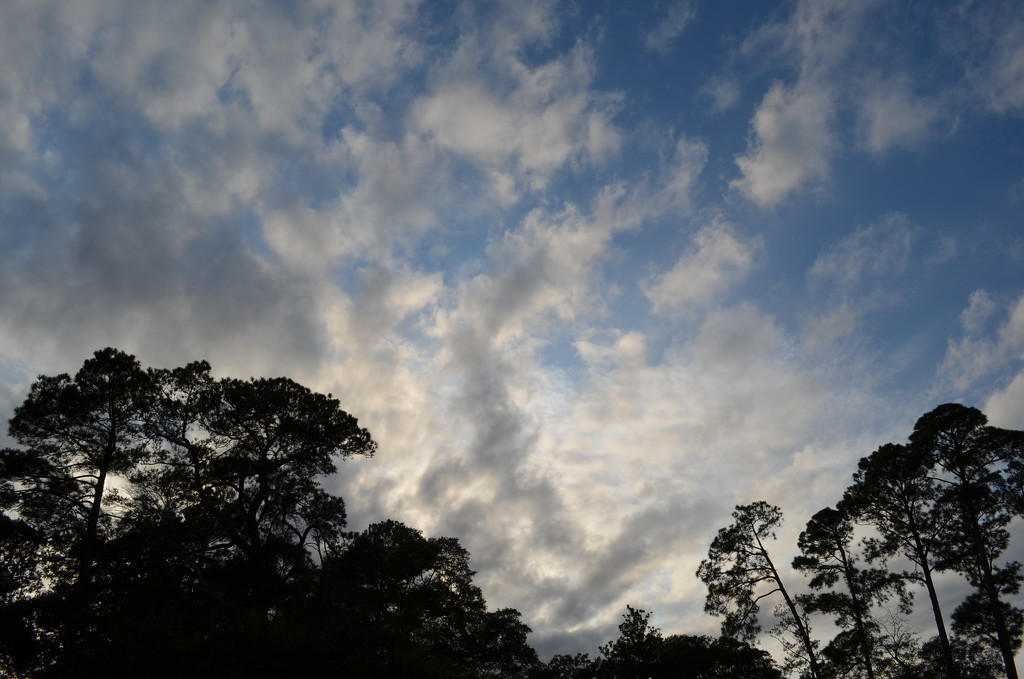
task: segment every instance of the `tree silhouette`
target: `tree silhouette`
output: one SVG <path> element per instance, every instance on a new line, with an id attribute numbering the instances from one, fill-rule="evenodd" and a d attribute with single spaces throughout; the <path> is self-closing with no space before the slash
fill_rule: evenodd
<path id="1" fill-rule="evenodd" d="M 7 573 L 18 580 L 10 586 L 0 623 L 16 608 L 25 622 L 20 628 L 4 625 L 3 654 L 14 664 L 11 639 L 28 629 L 36 640 L 36 672 L 41 676 L 93 676 L 98 656 L 110 653 L 106 666 L 130 660 L 136 651 L 158 655 L 155 633 L 164 645 L 190 648 L 218 645 L 220 656 L 242 658 L 261 635 L 285 629 L 272 621 L 299 583 L 329 548 L 339 548 L 345 523 L 344 502 L 321 489 L 319 479 L 335 471 L 335 458 L 373 454 L 376 443 L 336 401 L 286 379 L 214 380 L 205 361 L 174 370 L 143 370 L 136 358 L 115 349 L 103 349 L 86 361 L 76 375 L 40 376 L 10 422 L 10 434 L 23 448 L 0 451 L 0 493 L 7 535 L 0 535 Z M 194 665 L 162 665 L 172 675 L 194 674 Z M 224 663 L 211 674 L 228 676 Z"/>
<path id="2" fill-rule="evenodd" d="M 1009 602 L 1021 585 L 1020 563 L 1000 561 L 1010 542 L 1009 521 L 1024 512 L 1024 434 L 990 427 L 980 411 L 951 403 L 919 418 L 908 445 L 887 444 L 861 460 L 841 503 L 814 514 L 801 534 L 793 566 L 809 575 L 810 594 L 790 595 L 768 550 L 783 519 L 779 508 L 762 501 L 735 507 L 732 523 L 718 531 L 696 573 L 707 587 L 705 611 L 723 617 L 723 638 L 660 634 L 645 610 L 628 606 L 616 638 L 599 648 L 599 656 L 559 655 L 542 665 L 528 640 L 530 629 L 515 608 L 488 610 L 465 548 L 453 537 L 430 537 L 396 520 L 379 521 L 358 532 L 346 532 L 346 504 L 321 485 L 341 458 L 375 454 L 375 440 L 332 396 L 313 392 L 287 378 L 216 379 L 205 360 L 172 369 L 143 369 L 133 355 L 105 348 L 89 358 L 75 375 L 39 376 L 8 427 L 19 447 L 0 451 L 0 674 L 35 678 L 145 675 L 152 677 L 344 676 L 415 679 L 666 679 L 670 677 L 778 679 L 788 670 L 812 677 L 864 676 L 868 679 L 992 679 L 1000 672 L 1017 679 L 1013 658 L 1024 634 L 1024 612 Z M 895 621 L 887 628 L 873 616 L 891 595 L 908 607 L 904 581 L 921 581 L 928 593 L 939 636 L 922 644 Z M 946 632 L 933 573 L 959 571 L 976 588 L 952 614 L 952 637 Z M 775 629 L 788 655 L 782 672 L 765 652 L 745 644 L 761 631 L 760 604 L 778 593 Z M 819 654 L 808 625 L 808 614 L 830 615 L 841 630 Z M 871 568 L 862 566 L 854 545 L 857 526 L 867 524 L 874 532 L 859 543 Z M 890 558 L 912 562 L 908 572 L 886 572 Z"/>
<path id="3" fill-rule="evenodd" d="M 7 480 L 17 482 L 15 509 L 43 534 L 47 543 L 56 548 L 48 553 L 48 577 L 88 585 L 98 548 L 112 528 L 114 518 L 109 512 L 108 482 L 114 475 L 125 475 L 152 452 L 143 431 L 143 418 L 153 396 L 150 380 L 134 357 L 110 348 L 97 351 L 72 378 L 66 374 L 38 377 L 25 401 L 17 407 L 9 424 L 9 435 L 27 450 L 3 452 Z"/>
<path id="4" fill-rule="evenodd" d="M 850 515 L 875 527 L 880 537 L 867 542 L 869 560 L 882 560 L 895 555 L 904 557 L 914 564 L 915 570 L 902 573 L 903 577 L 919 582 L 926 588 L 937 632 L 937 644 L 947 678 L 953 679 L 959 676 L 934 579 L 935 572 L 943 567 L 943 560 L 936 555 L 943 542 L 948 519 L 944 513 L 935 509 L 938 493 L 931 471 L 931 459 L 925 451 L 891 443 L 882 446 L 870 455 L 860 460 L 851 485 L 844 494 L 843 505 Z"/>
<path id="5" fill-rule="evenodd" d="M 853 548 L 854 525 L 847 514 L 839 508 L 825 508 L 814 515 L 798 538 L 798 544 L 801 554 L 794 559 L 793 566 L 812 575 L 809 585 L 819 593 L 803 595 L 804 610 L 832 615 L 837 626 L 843 631 L 831 645 L 837 650 L 833 654 L 842 659 L 852 659 L 859 663 L 868 679 L 876 679 L 874 656 L 877 626 L 871 616 L 871 604 L 883 601 L 894 593 L 903 593 L 898 582 L 882 569 L 864 569 L 859 566 Z M 841 582 L 845 591 L 838 591 L 833 588 Z M 824 654 L 830 655 L 827 647 Z"/>
<path id="6" fill-rule="evenodd" d="M 957 404 L 945 404 L 922 416 L 915 425 L 910 445 L 931 457 L 940 470 L 939 481 L 943 488 L 938 501 L 951 512 L 953 519 L 942 546 L 948 566 L 961 572 L 981 594 L 973 604 L 985 606 L 1008 679 L 1018 679 L 1013 653 L 1020 642 L 1018 627 L 1015 637 L 1010 620 L 1021 613 L 1001 600 L 1004 593 L 1018 592 L 1020 581 L 1019 564 L 997 565 L 996 561 L 1009 545 L 1008 525 L 1013 516 L 1012 504 L 1003 491 L 1003 474 L 1009 461 L 1020 456 L 1022 447 L 1018 434 L 987 426 L 987 419 L 980 411 Z"/>
<path id="7" fill-rule="evenodd" d="M 593 662 L 586 655 L 568 656 L 557 656 L 536 676 L 540 679 L 672 679 L 682 676 L 692 679 L 782 679 L 782 674 L 769 654 L 731 637 L 712 638 L 704 636 L 674 635 L 663 637 L 660 630 L 650 624 L 651 613 L 628 606 L 620 624 L 618 638 L 600 647 L 600 657 Z"/>
<path id="8" fill-rule="evenodd" d="M 370 525 L 365 531 L 351 536 L 347 548 L 325 562 L 314 583 L 312 593 L 296 612 L 296 618 L 316 620 L 321 629 L 336 628 L 338 619 L 348 619 L 346 631 L 334 638 L 348 638 L 346 654 L 357 676 L 459 677 L 524 677 L 540 664 L 527 641 L 528 627 L 521 621 L 519 612 L 509 608 L 488 612 L 480 589 L 473 583 L 468 552 L 453 538 L 427 538 L 419 531 L 396 521 L 389 520 Z"/>
<path id="9" fill-rule="evenodd" d="M 761 629 L 757 616 L 761 601 L 777 593 L 784 598 L 783 622 L 792 627 L 807 660 L 812 676 L 816 679 L 821 677 L 814 646 L 804 619 L 804 613 L 787 590 L 767 549 L 767 542 L 775 539 L 775 531 L 783 520 L 780 508 L 761 501 L 746 505 L 738 505 L 732 515 L 734 523 L 719 530 L 710 546 L 707 559 L 701 562 L 696 575 L 708 586 L 705 609 L 708 613 L 725 616 L 722 628 L 724 635 L 746 640 L 753 639 Z"/>
<path id="10" fill-rule="evenodd" d="M 659 662 L 662 639 L 661 630 L 649 624 L 651 613 L 627 605 L 627 611 L 618 627 L 620 634 L 618 638 L 600 647 L 602 671 L 604 675 L 626 679 L 640 679 L 653 676 Z"/>
<path id="11" fill-rule="evenodd" d="M 651 679 L 674 679 L 683 675 L 689 679 L 782 679 L 782 674 L 767 651 L 757 649 L 741 641 L 728 637 L 713 638 L 705 636 L 672 635 L 665 638 L 662 644 L 659 666 Z"/>
<path id="12" fill-rule="evenodd" d="M 0 513 L 0 674 L 13 676 L 29 665 L 41 649 L 34 631 L 32 597 L 43 587 L 39 565 L 38 552 L 42 546 L 39 534 L 26 522 Z"/>
<path id="13" fill-rule="evenodd" d="M 556 654 L 545 664 L 540 666 L 530 675 L 532 679 L 598 679 L 598 662 L 592 659 L 585 653 L 577 653 L 575 654 Z"/>

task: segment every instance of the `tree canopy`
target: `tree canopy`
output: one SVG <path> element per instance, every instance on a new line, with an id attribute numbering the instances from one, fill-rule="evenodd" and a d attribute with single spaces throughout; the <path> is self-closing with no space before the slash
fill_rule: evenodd
<path id="1" fill-rule="evenodd" d="M 799 537 L 793 567 L 809 576 L 808 590 L 790 597 L 766 546 L 781 521 L 781 510 L 762 501 L 736 507 L 733 523 L 719 531 L 697 573 L 707 586 L 706 611 L 724 616 L 723 632 L 749 641 L 761 632 L 757 611 L 762 600 L 777 593 L 786 603 L 775 610 L 782 620 L 774 631 L 797 660 L 788 666 L 800 676 L 883 677 L 1018 678 L 1014 658 L 1024 635 L 1024 612 L 1013 603 L 1022 582 L 1019 563 L 1002 559 L 1011 541 L 1010 521 L 1021 514 L 1021 484 L 1024 455 L 1024 433 L 990 427 L 980 410 L 957 404 L 944 404 L 920 417 L 906 443 L 887 443 L 860 460 L 840 503 L 815 514 Z M 921 640 L 909 630 L 904 617 L 912 611 L 913 586 L 924 587 L 935 625 L 935 638 Z M 956 573 L 974 590 L 951 612 L 943 610 L 937 575 Z M 811 638 L 806 616 L 829 615 L 838 633 L 821 649 L 816 668 L 815 655 L 819 640 Z"/>
<path id="2" fill-rule="evenodd" d="M 295 676 L 556 679 L 780 679 L 784 676 L 818 679 L 1017 679 L 1014 657 L 1024 637 L 1024 612 L 1015 604 L 1022 580 L 1020 563 L 1004 559 L 1012 538 L 1011 523 L 1023 512 L 1024 433 L 993 428 L 977 409 L 947 403 L 919 418 L 906 444 L 886 444 L 860 460 L 841 501 L 812 515 L 797 540 L 792 572 L 779 559 L 782 509 L 762 500 L 735 507 L 730 524 L 718 531 L 696 573 L 707 589 L 705 611 L 723 618 L 721 637 L 662 633 L 647 610 L 627 606 L 615 638 L 600 646 L 597 656 L 556 654 L 545 664 L 529 644 L 530 627 L 515 608 L 488 609 L 467 552 L 456 537 L 431 537 L 397 520 L 383 519 L 357 531 L 348 530 L 345 501 L 324 485 L 343 459 L 377 453 L 375 439 L 333 396 L 317 393 L 287 378 L 216 378 L 205 360 L 170 369 L 145 368 L 132 355 L 110 348 L 95 352 L 75 374 L 38 377 L 8 424 L 17 447 L 0 450 L 0 674 L 28 678 L 113 676 L 192 677 Z M 935 625 L 935 637 L 922 640 L 906 623 L 915 587 L 924 588 Z M 781 667 L 767 651 L 751 646 L 763 633 L 762 603 L 774 601 L 775 635 L 787 651 Z M 961 577 L 971 591 L 951 612 L 942 609 L 938 575 Z M 833 639 L 818 640 L 810 623 L 817 615 L 830 617 Z"/>
<path id="3" fill-rule="evenodd" d="M 287 378 L 217 379 L 202 360 L 176 369 L 144 369 L 134 357 L 113 348 L 96 352 L 75 375 L 40 376 L 10 422 L 10 436 L 22 447 L 0 450 L 0 666 L 7 675 L 41 677 L 135 676 L 143 666 L 148 677 L 301 675 L 439 677 L 523 676 L 538 663 L 517 610 L 488 610 L 469 565 L 469 553 L 453 538 L 429 538 L 398 522 L 384 521 L 357 533 L 347 532 L 344 501 L 321 484 L 345 457 L 374 455 L 377 446 L 369 432 L 330 395 L 318 394 Z"/>

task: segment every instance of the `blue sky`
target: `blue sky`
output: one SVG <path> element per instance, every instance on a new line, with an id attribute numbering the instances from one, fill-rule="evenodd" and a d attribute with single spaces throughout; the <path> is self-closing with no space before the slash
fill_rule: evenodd
<path id="1" fill-rule="evenodd" d="M 798 530 L 815 511 L 838 500 L 858 459 L 886 441 L 903 441 L 919 415 L 948 400 L 979 406 L 999 426 L 1024 429 L 1024 10 L 1016 0 L 925 2 L 862 0 L 594 2 L 236 1 L 36 0 L 0 6 L 0 412 L 8 418 L 35 375 L 75 370 L 92 351 L 109 345 L 133 352 L 147 365 L 169 367 L 206 357 L 223 376 L 284 375 L 338 396 L 381 443 L 377 458 L 347 462 L 329 486 L 346 497 L 354 529 L 387 517 L 464 541 L 490 604 L 520 608 L 541 652 L 594 650 L 611 635 L 626 604 L 652 609 L 666 632 L 713 632 L 694 570 L 734 505 L 761 499 L 780 505 L 789 519 L 778 548 L 790 559 Z"/>

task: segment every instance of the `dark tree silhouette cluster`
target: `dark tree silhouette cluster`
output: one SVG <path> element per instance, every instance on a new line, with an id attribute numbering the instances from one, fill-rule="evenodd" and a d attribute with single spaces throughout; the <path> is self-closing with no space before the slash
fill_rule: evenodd
<path id="1" fill-rule="evenodd" d="M 1023 511 L 1024 433 L 991 427 L 980 410 L 956 404 L 945 404 L 919 418 L 907 444 L 885 444 L 861 461 L 840 503 L 814 514 L 799 537 L 793 568 L 808 575 L 808 592 L 792 595 L 768 549 L 783 518 L 780 508 L 761 502 L 736 507 L 732 524 L 719 530 L 696 574 L 707 585 L 706 612 L 724 616 L 723 633 L 751 641 L 761 632 L 760 603 L 774 598 L 777 623 L 772 632 L 787 648 L 786 672 L 811 679 L 852 678 L 1018 679 L 1014 658 L 1024 635 L 1024 612 L 1010 601 L 1021 585 L 1020 563 L 1001 559 L 1010 544 L 1009 523 Z M 921 643 L 908 628 L 905 617 L 912 612 L 914 589 L 924 588 L 935 625 L 935 636 Z M 959 573 L 973 590 L 948 618 L 943 610 L 936 577 L 943 573 Z M 814 615 L 829 616 L 839 633 L 823 647 L 812 635 L 810 621 Z"/>
<path id="2" fill-rule="evenodd" d="M 144 369 L 132 355 L 106 348 L 87 360 L 76 374 L 39 377 L 9 423 L 9 434 L 21 447 L 0 450 L 0 675 L 16 677 L 329 677 L 427 679 L 590 677 L 676 677 L 682 667 L 688 677 L 779 677 L 768 654 L 731 639 L 661 635 L 644 612 L 629 608 L 618 639 L 601 648 L 601 657 L 558 656 L 543 664 L 527 641 L 530 630 L 516 609 L 489 610 L 470 566 L 469 554 L 454 537 L 429 537 L 397 521 L 385 520 L 358 532 L 347 531 L 345 503 L 321 484 L 343 458 L 374 455 L 376 442 L 336 400 L 287 379 L 216 379 L 204 360 L 173 369 Z"/>
<path id="3" fill-rule="evenodd" d="M 587 654 L 557 655 L 535 673 L 535 679 L 781 679 L 782 674 L 769 654 L 742 641 L 726 636 L 716 639 L 706 636 L 682 635 L 663 636 L 660 629 L 650 624 L 651 613 L 627 605 L 627 612 L 623 614 L 618 637 L 599 648 L 599 655 L 592 659 Z"/>
<path id="4" fill-rule="evenodd" d="M 251 677 L 274 676 L 436 677 L 523 676 L 538 663 L 517 610 L 490 611 L 472 578 L 468 554 L 454 538 L 428 538 L 401 523 L 386 520 L 359 533 L 346 532 L 345 503 L 320 485 L 341 458 L 375 453 L 373 437 L 329 395 L 318 394 L 288 379 L 215 379 L 207 362 L 197 362 L 171 370 L 144 369 L 133 356 L 107 348 L 90 357 L 75 375 L 40 376 L 10 422 L 9 433 L 22 447 L 0 452 L 0 674 L 31 677 Z"/>
<path id="5" fill-rule="evenodd" d="M 488 610 L 465 549 L 453 537 L 431 537 L 390 519 L 357 532 L 347 531 L 345 502 L 322 486 L 341 459 L 375 454 L 374 438 L 330 395 L 319 394 L 286 378 L 240 380 L 215 377 L 203 360 L 174 369 L 144 368 L 131 354 L 104 348 L 85 361 L 78 373 L 39 377 L 9 422 L 9 434 L 19 447 L 0 450 L 0 675 L 16 677 L 262 677 L 301 676 L 432 679 L 740 679 L 841 679 L 1017 679 L 1013 658 L 1024 634 L 1024 613 L 1012 603 L 1021 583 L 1020 564 L 1002 559 L 1010 543 L 1010 522 L 1024 511 L 1024 433 L 990 427 L 979 410 L 946 404 L 920 418 L 907 444 L 887 444 L 863 459 L 840 503 L 815 514 L 799 537 L 793 568 L 807 575 L 805 591 L 796 592 L 772 550 L 783 512 L 764 501 L 736 507 L 732 524 L 719 530 L 696 574 L 707 584 L 706 611 L 724 617 L 722 637 L 663 635 L 643 609 L 627 607 L 617 636 L 596 654 L 557 655 L 544 664 L 528 642 L 529 628 L 516 609 Z M 935 637 L 921 642 L 905 623 L 916 588 L 924 588 L 935 622 Z M 761 607 L 775 602 L 773 633 L 787 650 L 781 668 L 766 651 L 748 645 L 762 633 Z M 942 611 L 937 575 L 958 574 L 973 588 L 951 615 Z M 829 617 L 839 633 L 822 647 L 810 625 L 815 616 Z"/>

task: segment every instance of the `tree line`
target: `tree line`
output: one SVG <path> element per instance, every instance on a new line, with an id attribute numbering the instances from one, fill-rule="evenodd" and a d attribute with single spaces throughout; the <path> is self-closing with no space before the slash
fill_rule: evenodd
<path id="1" fill-rule="evenodd" d="M 1024 636 L 1024 611 L 1013 602 L 1022 582 L 1021 563 L 1003 559 L 1011 540 L 1010 523 L 1024 512 L 1024 432 L 991 427 L 979 409 L 947 403 L 919 418 L 906 444 L 888 443 L 862 459 L 839 503 L 815 513 L 799 536 L 793 568 L 807 575 L 809 592 L 793 594 L 773 557 L 772 544 L 783 518 L 780 508 L 761 501 L 735 507 L 732 523 L 718 532 L 696 574 L 707 585 L 706 612 L 723 617 L 723 634 L 750 641 L 762 633 L 763 616 L 759 615 L 762 602 L 775 601 L 772 633 L 786 647 L 786 672 L 813 679 L 840 677 L 875 679 L 1018 679 L 1014 658 Z M 969 595 L 950 613 L 943 609 L 937 576 L 954 573 L 969 585 Z M 924 591 L 935 632 L 923 641 L 907 623 L 914 593 Z M 823 646 L 810 627 L 815 616 L 829 617 L 838 633 Z"/>
<path id="2" fill-rule="evenodd" d="M 95 352 L 74 375 L 39 376 L 9 422 L 9 434 L 19 447 L 0 450 L 0 675 L 16 677 L 346 677 L 579 679 L 714 678 L 780 679 L 785 673 L 813 677 L 994 677 L 995 658 L 1005 648 L 1007 677 L 1021 637 L 1022 613 L 1008 601 L 1020 584 L 1019 564 L 998 561 L 1009 544 L 1008 523 L 1022 511 L 1020 433 L 987 428 L 980 412 L 947 405 L 922 418 L 908 446 L 885 446 L 861 463 L 853 484 L 837 507 L 818 512 L 800 537 L 796 567 L 809 574 L 812 592 L 790 595 L 767 550 L 782 513 L 764 502 L 736 508 L 733 525 L 719 532 L 697 574 L 708 584 L 707 611 L 725 615 L 722 637 L 661 634 L 644 610 L 627 607 L 617 637 L 590 654 L 558 655 L 542 663 L 527 639 L 531 630 L 515 608 L 490 609 L 474 579 L 468 551 L 453 537 L 430 537 L 398 521 L 384 520 L 359 531 L 347 531 L 345 501 L 322 486 L 344 458 L 375 455 L 377 443 L 331 394 L 318 394 L 287 378 L 216 378 L 205 360 L 172 369 L 144 368 L 135 357 L 111 347 Z M 940 633 L 925 644 L 876 618 L 878 610 L 891 599 L 908 611 L 913 582 L 928 589 Z M 751 645 L 760 631 L 759 604 L 776 593 L 783 598 L 775 633 L 789 645 L 788 663 L 780 668 L 768 653 Z M 946 634 L 932 575 L 947 571 L 961 573 L 975 589 L 953 614 L 952 634 Z M 841 633 L 822 649 L 811 634 L 810 616 L 831 615 Z M 857 547 L 852 542 L 860 525 L 873 528 Z"/>
<path id="3" fill-rule="evenodd" d="M 541 663 L 527 639 L 530 630 L 515 608 L 490 610 L 473 578 L 469 554 L 454 537 L 428 537 L 401 522 L 386 519 L 357 532 L 347 531 L 345 502 L 321 484 L 345 457 L 374 455 L 377 446 L 370 433 L 334 399 L 285 378 L 244 380 L 213 377 L 209 363 L 200 360 L 175 369 L 144 368 L 134 356 L 109 347 L 94 353 L 74 375 L 39 376 L 10 420 L 9 434 L 19 447 L 0 450 L 0 675 L 20 677 L 401 677 L 405 678 L 560 677 L 581 667 L 607 678 L 631 655 L 626 642 L 612 642 L 594 662 L 584 655 Z M 673 651 L 677 657 L 699 655 L 741 668 L 748 653 L 758 667 L 771 661 L 745 644 L 696 637 Z"/>

